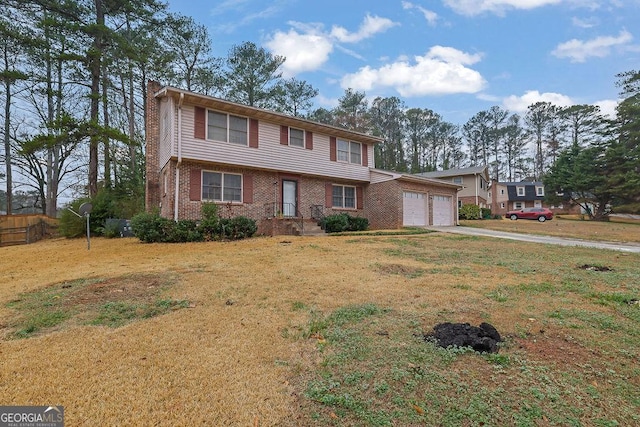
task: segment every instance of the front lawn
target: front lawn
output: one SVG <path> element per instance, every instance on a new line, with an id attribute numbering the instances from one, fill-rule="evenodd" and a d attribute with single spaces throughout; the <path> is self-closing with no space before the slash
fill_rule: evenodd
<path id="1" fill-rule="evenodd" d="M 568 248 L 431 232 L 427 234 L 255 238 L 242 241 L 177 244 L 143 244 L 134 239 L 93 239 L 90 252 L 82 240 L 54 240 L 0 249 L 0 358 L 0 401 L 5 405 L 64 405 L 68 425 L 135 425 L 323 426 L 400 425 L 478 426 L 483 425 L 634 425 L 640 423 L 640 361 L 638 355 L 640 308 L 635 302 L 640 294 L 640 255 L 581 248 Z M 492 323 L 505 340 L 496 354 L 479 354 L 463 349 L 443 349 L 423 338 L 440 322 Z M 555 221 L 535 226 L 556 227 Z"/>

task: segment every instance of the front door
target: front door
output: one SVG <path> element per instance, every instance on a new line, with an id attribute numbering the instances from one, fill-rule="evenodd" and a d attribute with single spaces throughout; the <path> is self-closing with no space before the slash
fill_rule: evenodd
<path id="1" fill-rule="evenodd" d="M 283 180 L 282 183 L 282 212 L 285 217 L 296 217 L 297 197 L 297 181 Z"/>

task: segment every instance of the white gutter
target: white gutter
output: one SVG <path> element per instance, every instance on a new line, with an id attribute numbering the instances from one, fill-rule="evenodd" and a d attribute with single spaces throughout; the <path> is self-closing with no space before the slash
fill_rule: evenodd
<path id="1" fill-rule="evenodd" d="M 180 178 L 180 168 L 182 161 L 181 145 L 182 141 L 182 106 L 184 99 L 184 94 L 185 93 L 181 92 L 179 98 L 178 106 L 177 125 L 177 149 L 178 159 L 176 167 L 175 187 L 174 198 L 174 220 L 177 221 L 178 219 L 179 190 Z"/>
<path id="2" fill-rule="evenodd" d="M 474 175 L 476 176 L 475 183 L 475 204 L 477 205 L 479 204 L 479 200 L 478 188 L 479 184 L 478 179 L 481 179 L 479 175 Z"/>

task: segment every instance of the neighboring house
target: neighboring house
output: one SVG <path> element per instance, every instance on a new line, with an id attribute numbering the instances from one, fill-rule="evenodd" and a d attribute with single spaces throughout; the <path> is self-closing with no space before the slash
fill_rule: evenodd
<path id="1" fill-rule="evenodd" d="M 552 210 L 556 213 L 576 213 L 575 207 L 562 205 L 556 206 L 545 204 L 545 189 L 543 183 L 539 181 L 505 182 L 498 182 L 494 180 L 491 186 L 490 194 L 492 214 L 503 215 L 508 211 L 532 207 L 546 207 Z"/>
<path id="2" fill-rule="evenodd" d="M 440 171 L 428 172 L 417 174 L 419 176 L 450 181 L 463 187 L 458 196 L 458 207 L 467 204 L 473 204 L 478 206 L 484 208 L 489 206 L 488 195 L 490 181 L 487 166 L 480 166 L 476 167 L 472 167 Z"/>
<path id="3" fill-rule="evenodd" d="M 342 212 L 368 218 L 371 229 L 394 229 L 409 225 L 455 225 L 457 221 L 457 193 L 461 186 L 454 183 L 374 169 L 374 145 L 383 141 L 379 138 L 262 109 L 251 107 L 150 82 L 147 91 L 146 168 L 146 210 L 158 209 L 162 216 L 175 219 L 200 219 L 202 203 L 213 202 L 220 205 L 220 215 L 226 217 L 241 215 L 257 220 L 259 234 L 289 234 L 310 230 L 320 217 Z"/>

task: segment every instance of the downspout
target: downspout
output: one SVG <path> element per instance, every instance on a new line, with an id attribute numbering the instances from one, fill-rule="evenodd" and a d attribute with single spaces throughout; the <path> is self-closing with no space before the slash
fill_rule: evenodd
<path id="1" fill-rule="evenodd" d="M 179 195 L 180 173 L 180 168 L 182 161 L 181 145 L 182 141 L 182 106 L 184 99 L 184 93 L 181 92 L 179 97 L 177 117 L 177 151 L 178 159 L 176 167 L 175 185 L 174 198 L 174 221 L 178 221 L 179 203 Z"/>
<path id="2" fill-rule="evenodd" d="M 479 206 L 479 193 L 478 189 L 479 185 L 479 178 L 481 181 L 481 179 L 479 175 L 476 175 L 476 177 L 475 182 L 476 180 L 475 189 L 475 202 L 476 206 Z"/>

